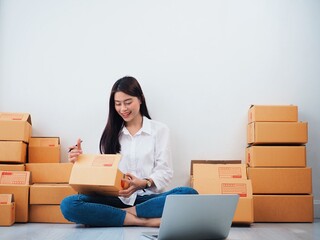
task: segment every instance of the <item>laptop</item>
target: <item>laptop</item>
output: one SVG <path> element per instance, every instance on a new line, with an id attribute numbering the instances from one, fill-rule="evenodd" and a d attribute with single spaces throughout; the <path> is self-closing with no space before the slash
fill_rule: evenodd
<path id="1" fill-rule="evenodd" d="M 143 232 L 142 235 L 148 239 L 156 240 L 175 239 L 175 240 L 182 239 L 186 240 L 189 239 L 195 240 L 196 239 L 225 239 L 229 234 L 239 197 L 238 195 L 234 194 L 226 195 L 216 194 L 214 195 L 168 195 L 165 204 L 161 221 L 160 227 L 158 232 Z"/>

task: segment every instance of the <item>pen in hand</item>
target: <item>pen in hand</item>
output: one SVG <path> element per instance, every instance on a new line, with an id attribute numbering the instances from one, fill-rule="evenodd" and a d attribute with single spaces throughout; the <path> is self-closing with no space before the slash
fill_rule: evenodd
<path id="1" fill-rule="evenodd" d="M 69 153 L 74 149 L 78 147 L 78 144 L 77 144 L 73 147 L 69 148 L 68 154 Z M 80 144 L 84 141 L 80 140 Z"/>

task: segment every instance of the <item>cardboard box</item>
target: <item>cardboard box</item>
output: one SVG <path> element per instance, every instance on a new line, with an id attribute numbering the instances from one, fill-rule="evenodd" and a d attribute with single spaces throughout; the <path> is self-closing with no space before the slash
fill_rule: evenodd
<path id="1" fill-rule="evenodd" d="M 15 203 L 15 222 L 27 222 L 28 220 L 28 216 L 29 196 L 29 185 L 14 185 L 0 184 L 0 194 L 13 194 Z"/>
<path id="2" fill-rule="evenodd" d="M 192 160 L 191 162 L 190 175 L 194 177 L 210 177 L 218 179 L 234 178 L 238 178 L 247 179 L 246 170 L 246 166 L 245 164 L 241 164 L 241 160 Z"/>
<path id="3" fill-rule="evenodd" d="M 7 204 L 13 202 L 13 195 L 11 194 L 0 194 L 0 204 Z"/>
<path id="4" fill-rule="evenodd" d="M 29 139 L 31 135 L 32 129 L 31 124 L 31 118 L 30 114 L 26 113 L 11 113 L 4 112 L 0 113 L 0 140 L 5 140 L 20 141 L 29 142 Z"/>
<path id="5" fill-rule="evenodd" d="M 68 196 L 73 195 L 78 193 L 68 184 L 34 184 L 30 186 L 30 204 L 60 204 L 63 199 Z"/>
<path id="6" fill-rule="evenodd" d="M 13 194 L 15 202 L 15 222 L 28 222 L 28 215 L 29 195 L 30 173 L 25 171 L 0 171 L 0 194 Z"/>
<path id="7" fill-rule="evenodd" d="M 305 168 L 248 168 L 248 177 L 252 182 L 252 186 L 253 194 L 312 194 L 312 173 L 311 168 Z"/>
<path id="8" fill-rule="evenodd" d="M 24 163 L 26 162 L 26 158 L 27 144 L 21 141 L 0 141 L 0 162 L 9 163 Z"/>
<path id="9" fill-rule="evenodd" d="M 306 167 L 306 146 L 251 146 L 246 149 L 246 162 L 249 167 Z"/>
<path id="10" fill-rule="evenodd" d="M 251 105 L 251 106 L 248 112 L 248 123 L 255 122 L 253 121 L 260 122 L 297 122 L 298 120 L 298 107 L 293 105 Z"/>
<path id="11" fill-rule="evenodd" d="M 314 222 L 313 207 L 313 195 L 254 195 L 254 222 Z"/>
<path id="12" fill-rule="evenodd" d="M 32 174 L 32 183 L 68 183 L 73 165 L 72 163 L 27 163 L 26 166 L 26 170 L 31 172 Z"/>
<path id="13" fill-rule="evenodd" d="M 30 140 L 28 148 L 28 162 L 31 163 L 59 163 L 60 161 L 60 141 L 59 137 L 31 137 Z"/>
<path id="14" fill-rule="evenodd" d="M 242 224 L 251 224 L 253 221 L 253 205 L 252 190 L 251 181 L 246 179 L 218 179 L 214 178 L 194 177 L 193 180 L 193 188 L 199 192 L 199 194 L 237 194 L 240 196 L 236 211 L 233 219 L 233 223 Z"/>
<path id="15" fill-rule="evenodd" d="M 60 205 L 39 205 L 35 204 L 37 205 L 30 205 L 29 214 L 29 222 L 38 223 L 72 223 L 65 219 L 60 209 Z"/>
<path id="16" fill-rule="evenodd" d="M 247 131 L 247 143 L 255 145 L 256 144 L 304 144 L 308 142 L 308 122 L 253 122 L 248 124 Z"/>
<path id="17" fill-rule="evenodd" d="M 0 171 L 25 171 L 25 165 L 23 164 L 0 164 Z"/>
<path id="18" fill-rule="evenodd" d="M 82 154 L 75 163 L 72 169 L 70 178 L 69 183 L 77 192 L 85 194 L 92 194 L 113 195 L 118 196 L 118 191 L 122 189 L 121 184 L 121 180 L 125 175 L 118 169 L 118 165 L 122 155 L 116 154 L 94 155 L 86 154 Z"/>
<path id="19" fill-rule="evenodd" d="M 235 224 L 250 224 L 254 222 L 254 213 L 253 200 L 253 196 L 249 197 L 243 197 L 239 198 L 238 204 L 236 209 L 232 223 Z"/>
<path id="20" fill-rule="evenodd" d="M 12 194 L 0 194 L 0 226 L 10 226 L 14 224 L 15 220 L 15 203 L 13 202 L 13 198 Z"/>

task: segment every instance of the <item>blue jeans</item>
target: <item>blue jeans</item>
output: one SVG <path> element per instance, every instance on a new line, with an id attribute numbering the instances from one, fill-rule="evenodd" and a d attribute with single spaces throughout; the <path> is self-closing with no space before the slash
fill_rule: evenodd
<path id="1" fill-rule="evenodd" d="M 118 197 L 110 196 L 93 196 L 81 194 L 69 196 L 62 200 L 60 207 L 62 213 L 66 219 L 72 222 L 93 226 L 100 226 L 119 227 L 123 226 L 124 220 L 127 212 L 121 209 L 131 207 L 123 203 Z M 171 194 L 198 194 L 197 191 L 189 187 L 179 187 L 163 193 L 141 196 L 137 196 L 135 203 L 137 217 L 144 218 L 161 218 L 166 197 Z"/>

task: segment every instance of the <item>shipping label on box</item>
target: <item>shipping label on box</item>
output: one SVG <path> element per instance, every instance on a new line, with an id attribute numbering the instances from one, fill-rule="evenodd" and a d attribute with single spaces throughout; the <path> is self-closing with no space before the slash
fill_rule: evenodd
<path id="1" fill-rule="evenodd" d="M 69 183 L 77 192 L 87 194 L 118 195 L 118 191 L 122 189 L 121 185 L 121 181 L 125 175 L 118 169 L 118 165 L 122 155 L 116 154 L 106 154 L 102 155 L 86 154 L 82 154 L 75 163 L 72 169 L 70 178 Z"/>
<path id="2" fill-rule="evenodd" d="M 31 124 L 31 118 L 30 114 L 26 113 L 13 113 L 1 112 L 0 115 L 0 140 L 20 141 L 29 142 L 29 139 L 31 135 L 32 129 Z"/>
<path id="3" fill-rule="evenodd" d="M 58 137 L 31 137 L 30 140 L 28 148 L 28 162 L 31 163 L 59 163 L 60 161 L 60 138 Z"/>
<path id="4" fill-rule="evenodd" d="M 30 183 L 30 172 L 26 171 L 0 171 L 0 186 L 1 184 L 12 185 L 29 185 Z"/>
<path id="5" fill-rule="evenodd" d="M 194 178 L 193 183 L 193 188 L 196 190 L 201 194 L 237 194 L 241 197 L 248 197 L 252 196 L 252 187 L 251 180 L 243 179 L 221 179 L 207 178 L 203 178 L 197 177 L 199 178 Z"/>
<path id="6" fill-rule="evenodd" d="M 251 105 L 251 106 L 248 112 L 248 123 L 255 122 L 253 121 L 260 122 L 297 122 L 298 120 L 298 107 L 293 105 Z"/>

